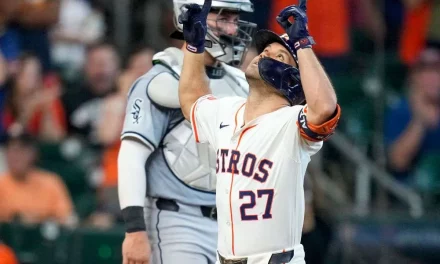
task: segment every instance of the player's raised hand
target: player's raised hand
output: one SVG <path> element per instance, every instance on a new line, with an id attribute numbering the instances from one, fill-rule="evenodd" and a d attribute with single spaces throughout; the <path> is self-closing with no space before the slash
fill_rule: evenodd
<path id="1" fill-rule="evenodd" d="M 307 0 L 300 0 L 298 5 L 292 5 L 284 8 L 276 18 L 278 23 L 281 25 L 289 37 L 290 41 L 295 42 L 295 49 L 303 48 L 307 48 L 311 47 L 315 43 L 313 39 L 310 35 L 308 29 L 308 19 L 306 11 L 307 11 Z M 292 23 L 288 20 L 293 16 L 294 22 Z"/>
<path id="2" fill-rule="evenodd" d="M 212 5 L 212 0 L 205 0 L 203 8 L 196 4 L 188 4 L 183 6 L 186 10 L 182 12 L 178 19 L 180 24 L 183 24 L 183 32 L 184 38 L 187 43 L 187 49 L 191 52 L 196 53 L 200 53 L 204 52 L 205 42 L 205 38 L 207 31 L 207 17 Z"/>

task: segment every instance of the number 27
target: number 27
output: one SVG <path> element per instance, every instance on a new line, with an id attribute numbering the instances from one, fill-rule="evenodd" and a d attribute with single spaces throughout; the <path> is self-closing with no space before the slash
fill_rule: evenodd
<path id="1" fill-rule="evenodd" d="M 268 219 L 272 218 L 271 210 L 273 201 L 274 191 L 273 189 L 261 189 L 256 191 L 256 195 L 254 191 L 240 191 L 239 194 L 239 198 L 242 199 L 245 197 L 250 197 L 250 199 L 249 203 L 243 203 L 240 207 L 241 219 L 244 221 L 254 220 L 258 220 L 258 215 L 250 215 L 245 212 L 247 211 L 245 210 L 254 208 L 256 205 L 256 197 L 261 198 L 265 195 L 267 196 L 266 205 L 264 213 L 262 216 L 262 219 Z"/>

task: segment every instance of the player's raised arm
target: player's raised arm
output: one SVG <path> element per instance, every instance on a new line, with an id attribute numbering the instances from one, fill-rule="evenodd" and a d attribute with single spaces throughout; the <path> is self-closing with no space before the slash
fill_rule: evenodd
<path id="1" fill-rule="evenodd" d="M 291 41 L 295 43 L 301 76 L 301 81 L 307 103 L 307 119 L 309 124 L 320 125 L 328 121 L 337 111 L 337 100 L 335 92 L 331 83 L 324 69 L 321 65 L 311 48 L 315 42 L 308 32 L 306 8 L 306 0 L 300 0 L 299 6 L 289 6 L 284 9 L 277 18 L 278 23 L 284 28 Z M 289 22 L 290 17 L 295 19 L 294 23 Z"/>
<path id="2" fill-rule="evenodd" d="M 179 16 L 179 23 L 183 24 L 183 32 L 186 43 L 186 49 L 184 53 L 184 62 L 179 84 L 179 98 L 181 107 L 183 114 L 187 120 L 190 120 L 190 113 L 192 105 L 201 97 L 210 93 L 208 80 L 205 73 L 204 56 L 205 40 L 205 36 L 207 32 L 207 16 L 211 7 L 212 0 L 205 0 L 204 4 L 202 8 L 196 4 L 192 4 L 184 6 L 187 10 Z"/>

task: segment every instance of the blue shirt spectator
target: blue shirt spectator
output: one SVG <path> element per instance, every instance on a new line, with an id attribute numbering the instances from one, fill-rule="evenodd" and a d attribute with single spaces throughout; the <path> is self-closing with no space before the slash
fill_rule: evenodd
<path id="1" fill-rule="evenodd" d="M 7 28 L 2 34 L 0 31 L 0 51 L 3 55 L 4 58 L 9 62 L 17 60 L 20 53 L 19 39 L 19 35 L 17 31 L 13 29 L 9 28 Z"/>
<path id="2" fill-rule="evenodd" d="M 30 52 L 37 55 L 41 62 L 44 72 L 47 73 L 51 68 L 50 43 L 49 37 L 49 33 L 47 29 L 30 29 L 23 27 L 19 26 L 16 28 L 20 35 L 20 45 L 23 51 Z"/>
<path id="3" fill-rule="evenodd" d="M 18 31 L 20 35 L 21 49 L 24 51 L 33 53 L 37 55 L 42 64 L 44 73 L 47 73 L 51 68 L 50 46 L 49 33 L 50 28 L 57 23 L 59 18 L 60 0 L 42 0 L 40 1 L 24 0 L 18 2 L 20 3 L 14 17 L 15 27 Z"/>
<path id="4" fill-rule="evenodd" d="M 388 149 L 403 135 L 405 131 L 410 125 L 413 119 L 413 116 L 410 104 L 406 98 L 401 98 L 398 102 L 394 103 L 388 110 L 385 121 L 385 140 L 386 148 Z M 422 132 L 424 132 L 420 139 L 419 147 L 407 169 L 401 171 L 391 168 L 398 180 L 406 180 L 411 170 L 417 163 L 417 162 L 422 155 L 432 153 L 436 153 L 440 152 L 440 124 L 436 127 Z"/>
<path id="5" fill-rule="evenodd" d="M 402 99 L 391 107 L 386 114 L 384 137 L 388 155 L 389 167 L 399 180 L 410 181 L 408 177 L 417 165 L 418 160 L 427 154 L 440 153 L 440 50 L 425 50 L 421 55 L 417 63 L 413 66 L 409 81 L 409 90 L 408 97 Z"/>

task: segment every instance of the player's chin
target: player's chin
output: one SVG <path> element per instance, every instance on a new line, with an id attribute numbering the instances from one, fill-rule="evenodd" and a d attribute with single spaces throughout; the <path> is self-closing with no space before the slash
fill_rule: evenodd
<path id="1" fill-rule="evenodd" d="M 261 79 L 261 77 L 259 73 L 258 66 L 257 64 L 253 63 L 251 63 L 247 68 L 245 72 L 245 75 L 247 79 L 251 79 L 256 80 Z"/>

